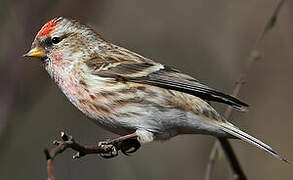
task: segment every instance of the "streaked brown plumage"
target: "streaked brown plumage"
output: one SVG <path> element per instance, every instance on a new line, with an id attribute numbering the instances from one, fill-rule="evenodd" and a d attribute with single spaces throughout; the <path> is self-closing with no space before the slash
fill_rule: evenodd
<path id="1" fill-rule="evenodd" d="M 121 47 L 112 44 L 104 40 L 90 28 L 76 21 L 63 18 L 55 18 L 44 25 L 37 35 L 30 51 L 26 56 L 41 58 L 45 68 L 71 102 L 80 110 L 97 124 L 102 127 L 117 134 L 124 136 L 120 140 L 136 137 L 140 143 L 146 143 L 155 140 L 165 140 L 180 134 L 206 134 L 230 138 L 238 138 L 253 144 L 280 159 L 285 160 L 269 146 L 242 131 L 227 121 L 209 105 L 208 100 L 227 104 L 239 110 L 245 110 L 247 105 L 239 100 L 200 83 L 195 79 L 175 69 L 168 67 Z"/>

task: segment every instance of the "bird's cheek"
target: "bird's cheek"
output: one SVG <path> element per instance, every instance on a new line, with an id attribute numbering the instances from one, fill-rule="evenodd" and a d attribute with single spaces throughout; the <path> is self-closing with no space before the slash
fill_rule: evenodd
<path id="1" fill-rule="evenodd" d="M 64 62 L 63 58 L 63 54 L 61 53 L 53 53 L 52 56 L 52 63 L 57 66 L 62 66 Z"/>

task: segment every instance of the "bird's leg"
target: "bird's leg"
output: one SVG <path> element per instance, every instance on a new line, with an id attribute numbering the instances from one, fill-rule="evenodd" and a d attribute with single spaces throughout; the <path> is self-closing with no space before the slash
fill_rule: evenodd
<path id="1" fill-rule="evenodd" d="M 114 157 L 118 155 L 118 150 L 119 150 L 126 155 L 128 155 L 135 152 L 140 148 L 140 144 L 138 140 L 135 138 L 137 138 L 137 134 L 136 133 L 132 133 L 130 134 L 116 138 L 111 140 L 99 142 L 100 147 L 101 146 L 104 146 L 108 148 L 109 148 L 110 145 L 111 150 L 107 153 L 105 153 L 101 154 L 101 157 L 106 158 L 110 158 Z"/>

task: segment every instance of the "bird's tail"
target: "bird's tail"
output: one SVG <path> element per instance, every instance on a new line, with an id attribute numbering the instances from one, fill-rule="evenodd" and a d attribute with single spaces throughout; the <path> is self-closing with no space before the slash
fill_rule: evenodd
<path id="1" fill-rule="evenodd" d="M 238 128 L 232 124 L 228 122 L 224 122 L 226 123 L 220 123 L 220 127 L 223 131 L 236 137 L 242 140 L 254 145 L 263 150 L 267 152 L 273 156 L 287 163 L 289 163 L 288 160 L 287 160 L 281 156 L 274 150 L 269 146 L 261 141 L 242 131 Z"/>

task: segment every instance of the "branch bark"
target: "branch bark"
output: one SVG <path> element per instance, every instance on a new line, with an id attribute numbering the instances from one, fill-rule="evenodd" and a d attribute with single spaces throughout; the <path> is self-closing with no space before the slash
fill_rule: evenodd
<path id="1" fill-rule="evenodd" d="M 243 84 L 245 84 L 246 80 L 252 65 L 258 60 L 262 59 L 261 53 L 257 50 L 260 46 L 265 36 L 276 24 L 279 13 L 285 2 L 285 0 L 279 0 L 276 5 L 271 15 L 267 21 L 263 29 L 256 40 L 254 45 L 250 54 L 246 60 L 246 63 L 244 69 L 236 83 L 231 95 L 237 97 Z M 220 147 L 223 149 L 229 161 L 231 167 L 236 178 L 240 180 L 245 180 L 247 179 L 234 152 L 232 147 L 228 140 L 223 138 L 219 138 L 214 144 L 212 148 L 207 166 L 205 174 L 205 180 L 210 180 L 213 168 L 216 161 L 217 153 Z M 232 113 L 232 109 L 229 105 L 226 110 L 224 116 L 227 119 L 229 119 Z"/>
<path id="2" fill-rule="evenodd" d="M 68 135 L 63 131 L 61 131 L 61 141 L 53 141 L 53 143 L 57 146 L 51 150 L 45 149 L 44 152 L 47 162 L 47 179 L 50 180 L 55 180 L 53 173 L 53 161 L 58 154 L 60 154 L 69 148 L 75 150 L 77 153 L 73 155 L 73 159 L 77 159 L 89 154 L 106 154 L 111 153 L 114 144 L 103 144 L 99 143 L 98 145 L 83 146 L 76 142 L 72 136 Z M 124 154 L 128 155 L 128 153 L 122 150 L 125 148 L 125 144 L 122 143 L 124 142 L 118 142 L 120 143 L 115 143 L 115 149 L 116 147 L 117 151 L 121 150 Z M 130 153 L 134 152 L 133 150 L 132 152 L 128 152 Z"/>

